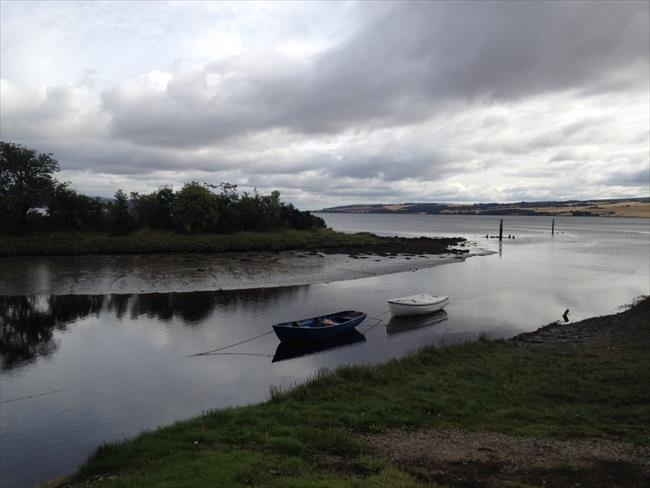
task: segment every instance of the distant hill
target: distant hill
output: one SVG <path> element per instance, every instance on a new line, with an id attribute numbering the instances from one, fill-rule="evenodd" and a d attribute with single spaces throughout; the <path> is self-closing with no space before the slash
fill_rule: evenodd
<path id="1" fill-rule="evenodd" d="M 90 196 L 90 198 L 97 199 L 102 203 L 106 204 L 107 203 L 111 203 L 115 201 L 115 199 L 113 198 L 97 196 Z"/>
<path id="2" fill-rule="evenodd" d="M 629 199 L 602 199 L 581 201 L 577 200 L 563 201 L 550 201 L 503 203 L 451 204 L 439 203 L 411 203 L 389 204 L 365 204 L 340 206 L 322 209 L 322 213 L 374 213 L 407 214 L 445 214 L 468 215 L 531 215 L 564 216 L 597 216 L 620 217 L 641 217 L 650 218 L 650 198 L 633 198 Z"/>

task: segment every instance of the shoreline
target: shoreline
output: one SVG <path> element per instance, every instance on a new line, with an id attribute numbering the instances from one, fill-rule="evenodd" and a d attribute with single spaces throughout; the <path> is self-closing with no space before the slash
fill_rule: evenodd
<path id="1" fill-rule="evenodd" d="M 161 293 L 230 290 L 320 284 L 411 271 L 464 260 L 471 255 L 489 254 L 488 251 L 469 249 L 475 246 L 462 238 L 426 238 L 382 237 L 367 233 L 349 234 L 331 231 L 305 232 L 292 231 L 287 233 L 245 234 L 201 236 L 183 242 L 181 247 L 192 243 L 194 252 L 153 252 L 175 235 L 150 234 L 144 239 L 142 235 L 127 236 L 110 242 L 108 248 L 123 246 L 122 251 L 147 249 L 151 252 L 126 252 L 115 254 L 73 254 L 78 250 L 88 248 L 90 241 L 104 236 L 94 236 L 80 247 L 70 244 L 75 235 L 56 235 L 53 243 L 45 241 L 25 250 L 27 255 L 0 256 L 0 295 L 87 295 L 121 293 Z M 40 248 L 62 251 L 53 255 L 28 255 Z M 16 248 L 17 242 L 5 243 L 5 251 Z M 135 238 L 137 247 L 129 247 Z M 244 249 L 222 251 L 216 249 Z M 215 252 L 204 252 L 207 247 Z"/>
<path id="2" fill-rule="evenodd" d="M 552 324 L 505 341 L 486 340 L 440 348 L 426 348 L 404 358 L 373 366 L 347 366 L 323 373 L 287 391 L 272 390 L 267 403 L 215 411 L 149 432 L 127 441 L 100 447 L 76 475 L 42 486 L 114 486 L 165 483 L 169 486 L 182 486 L 193 479 L 213 484 L 230 484 L 253 478 L 259 486 L 337 484 L 355 482 L 424 486 L 430 483 L 456 487 L 459 474 L 465 483 L 518 483 L 569 486 L 585 481 L 592 486 L 609 486 L 614 475 L 630 486 L 638 486 L 650 479 L 649 446 L 645 421 L 649 412 L 650 359 L 646 356 L 650 340 L 650 297 L 645 297 L 624 311 L 564 325 Z M 545 456 L 534 461 L 507 457 L 522 446 L 535 452 L 536 446 L 561 449 L 566 455 L 557 457 Z M 306 411 L 311 413 L 309 422 L 304 421 Z M 457 453 L 441 457 L 437 452 Z"/>
<path id="3" fill-rule="evenodd" d="M 0 295 L 88 295 L 138 293 L 178 293 L 200 291 L 213 291 L 312 285 L 394 274 L 464 261 L 470 257 L 490 254 L 486 252 L 460 255 L 446 254 L 400 255 L 392 256 L 307 253 L 286 251 L 278 253 L 245 253 L 170 255 L 24 257 L 11 259 L 11 264 L 0 261 Z"/>

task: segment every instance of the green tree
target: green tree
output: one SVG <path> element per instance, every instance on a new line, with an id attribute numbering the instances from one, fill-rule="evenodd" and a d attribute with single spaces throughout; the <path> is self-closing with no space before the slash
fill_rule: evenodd
<path id="1" fill-rule="evenodd" d="M 129 211 L 129 200 L 126 194 L 120 189 L 118 189 L 114 196 L 115 201 L 110 204 L 109 211 L 111 219 L 111 230 L 117 234 L 125 234 L 133 230 L 134 224 L 133 218 Z"/>
<path id="2" fill-rule="evenodd" d="M 52 174 L 59 171 L 59 163 L 48 153 L 40 153 L 23 145 L 9 142 L 0 141 L 0 223 L 19 229 L 26 229 L 28 215 L 33 209 L 44 206 L 47 198 L 53 189 L 55 181 Z"/>
<path id="3" fill-rule="evenodd" d="M 280 191 L 275 190 L 269 195 L 264 196 L 262 200 L 264 212 L 266 217 L 265 220 L 265 227 L 269 229 L 276 229 L 281 227 L 281 210 Z"/>
<path id="4" fill-rule="evenodd" d="M 219 205 L 216 196 L 205 186 L 194 181 L 184 185 L 182 189 L 176 193 L 174 201 L 174 206 L 172 215 L 175 226 L 181 231 L 188 234 L 194 234 L 208 232 L 212 231 L 217 227 L 219 219 Z"/>
<path id="5" fill-rule="evenodd" d="M 234 232 L 242 229 L 239 211 L 239 205 L 240 197 L 237 191 L 237 185 L 223 182 L 219 186 L 212 185 L 208 185 L 209 188 L 221 190 L 216 195 L 219 212 L 219 218 L 215 230 L 218 232 Z"/>
<path id="6" fill-rule="evenodd" d="M 175 195 L 173 191 L 170 187 L 164 187 L 149 194 L 141 195 L 137 193 L 131 193 L 131 198 L 133 207 L 133 211 L 137 225 L 142 228 L 163 229 L 171 229 L 173 226 L 172 214 Z"/>
<path id="7" fill-rule="evenodd" d="M 79 194 L 69 187 L 68 183 L 55 183 L 54 187 L 47 201 L 48 213 L 48 224 L 50 228 L 57 229 L 73 229 L 77 230 L 98 229 L 103 226 L 104 218 L 104 205 L 96 198 L 92 198 Z"/>
<path id="8" fill-rule="evenodd" d="M 281 203 L 281 221 L 283 227 L 302 230 L 310 230 L 326 228 L 325 222 L 322 218 L 312 215 L 310 212 L 297 210 L 292 204 L 287 204 Z"/>

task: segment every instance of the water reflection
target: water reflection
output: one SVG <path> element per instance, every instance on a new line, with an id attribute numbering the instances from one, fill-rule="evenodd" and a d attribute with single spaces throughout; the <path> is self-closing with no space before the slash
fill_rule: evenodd
<path id="1" fill-rule="evenodd" d="M 444 321 L 448 319 L 448 315 L 446 311 L 442 310 L 426 316 L 398 317 L 393 317 L 387 325 L 387 334 L 394 334 L 398 333 L 430 326 Z"/>
<path id="2" fill-rule="evenodd" d="M 28 362 L 40 355 L 45 356 L 49 355 L 57 348 L 52 338 L 52 332 L 57 323 L 50 313 L 38 311 L 34 306 L 32 297 L 0 297 L 0 365 L 2 369 L 9 369 L 16 365 Z"/>
<path id="3" fill-rule="evenodd" d="M 272 362 L 278 362 L 301 357 L 319 352 L 341 347 L 352 344 L 366 341 L 365 336 L 356 330 L 354 330 L 344 335 L 330 338 L 309 343 L 289 343 L 283 342 L 279 344 L 273 357 Z"/>
<path id="4" fill-rule="evenodd" d="M 220 292 L 207 291 L 203 292 L 135 294 L 91 295 L 15 296 L 0 296 L 0 369 L 7 370 L 32 362 L 39 357 L 48 357 L 56 351 L 57 345 L 53 335 L 54 330 L 65 330 L 69 324 L 88 317 L 113 314 L 118 320 L 127 319 L 134 320 L 141 316 L 166 322 L 177 319 L 185 325 L 192 326 L 203 323 L 217 308 L 226 310 L 254 303 L 264 302 L 298 293 L 301 287 L 282 287 Z"/>

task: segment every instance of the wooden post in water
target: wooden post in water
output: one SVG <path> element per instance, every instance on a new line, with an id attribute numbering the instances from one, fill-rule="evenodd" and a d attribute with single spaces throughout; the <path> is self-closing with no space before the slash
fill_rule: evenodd
<path id="1" fill-rule="evenodd" d="M 552 222 L 552 235 L 554 235 L 555 220 L 553 217 Z"/>
<path id="2" fill-rule="evenodd" d="M 502 240 L 503 236 L 503 219 L 500 219 L 499 230 L 499 240 Z"/>

